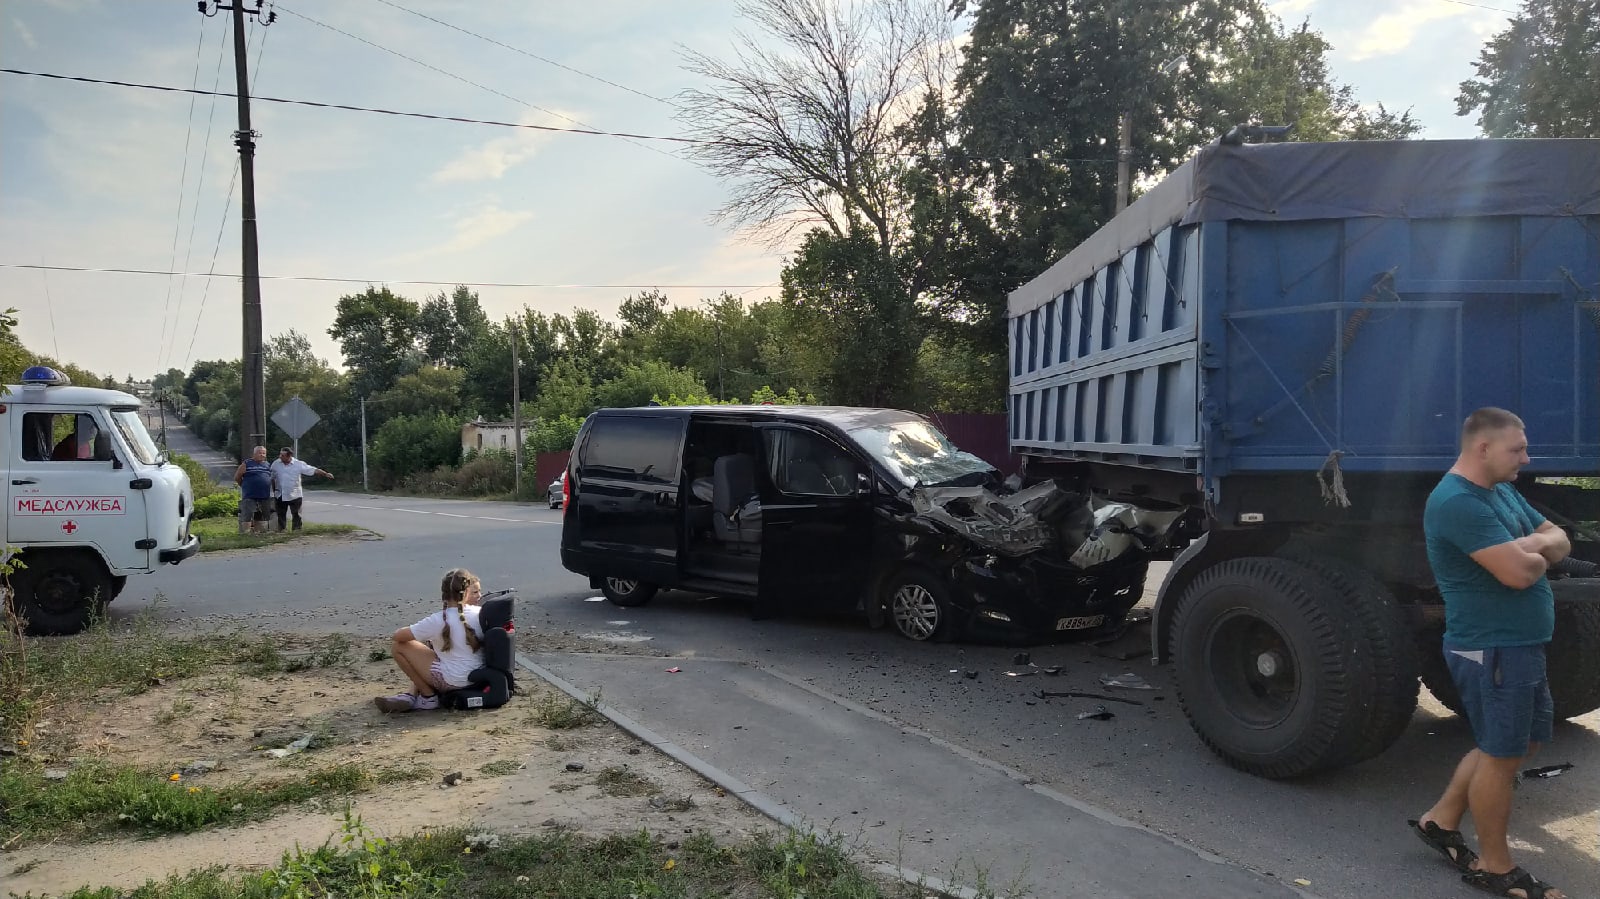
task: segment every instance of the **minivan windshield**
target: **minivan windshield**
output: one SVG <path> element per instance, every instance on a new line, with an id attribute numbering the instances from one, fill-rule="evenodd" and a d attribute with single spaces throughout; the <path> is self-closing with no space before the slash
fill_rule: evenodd
<path id="1" fill-rule="evenodd" d="M 880 461 L 907 486 L 979 486 L 996 477 L 998 473 L 991 465 L 973 454 L 960 450 L 940 431 L 925 421 L 910 419 L 896 422 L 879 422 L 851 430 L 850 434 L 867 452 Z"/>
<path id="2" fill-rule="evenodd" d="M 150 436 L 138 412 L 131 410 L 116 410 L 110 412 L 110 416 L 117 430 L 136 459 L 143 464 L 156 464 L 160 456 L 160 451 Z"/>

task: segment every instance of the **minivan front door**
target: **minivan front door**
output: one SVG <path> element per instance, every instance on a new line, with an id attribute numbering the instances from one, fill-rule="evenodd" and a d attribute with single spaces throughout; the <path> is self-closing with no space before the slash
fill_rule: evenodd
<path id="1" fill-rule="evenodd" d="M 792 425 L 763 425 L 762 536 L 758 608 L 764 612 L 855 609 L 867 587 L 873 548 L 872 507 L 867 465 L 828 435 Z"/>

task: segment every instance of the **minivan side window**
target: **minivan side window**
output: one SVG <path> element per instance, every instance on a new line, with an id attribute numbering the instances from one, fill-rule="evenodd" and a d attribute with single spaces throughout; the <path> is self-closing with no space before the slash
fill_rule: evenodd
<path id="1" fill-rule="evenodd" d="M 856 474 L 862 470 L 860 464 L 836 445 L 820 435 L 804 430 L 778 428 L 766 430 L 764 436 L 769 476 L 774 486 L 781 492 L 793 495 L 826 496 L 848 496 L 855 490 Z"/>
<path id="2" fill-rule="evenodd" d="M 89 461 L 104 462 L 113 460 L 109 435 L 101 430 L 92 416 L 84 414 L 37 412 L 27 412 L 23 419 L 22 458 L 27 461 Z"/>
<path id="3" fill-rule="evenodd" d="M 593 420 L 583 450 L 582 473 L 586 476 L 661 484 L 675 484 L 678 479 L 679 454 L 684 426 L 682 419 L 636 416 L 601 416 Z"/>

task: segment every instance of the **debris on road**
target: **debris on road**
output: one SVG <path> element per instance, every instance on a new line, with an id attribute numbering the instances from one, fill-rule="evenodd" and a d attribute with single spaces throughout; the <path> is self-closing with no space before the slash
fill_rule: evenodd
<path id="1" fill-rule="evenodd" d="M 1129 672 L 1118 675 L 1102 675 L 1099 680 L 1102 685 L 1106 687 L 1141 690 L 1155 690 L 1154 686 L 1135 673 Z"/>
<path id="2" fill-rule="evenodd" d="M 565 764 L 565 770 L 569 772 L 582 772 L 586 769 L 584 763 L 580 762 L 570 762 Z"/>
<path id="3" fill-rule="evenodd" d="M 1138 706 L 1144 706 L 1143 702 L 1125 698 L 1087 692 L 1071 691 L 1053 691 L 1039 690 L 1036 695 L 1041 699 L 1058 698 L 1074 698 L 1091 699 L 1115 702 Z"/>
<path id="4" fill-rule="evenodd" d="M 1042 669 L 1043 674 L 1050 676 L 1058 676 L 1061 672 L 1060 666 L 1053 666 Z"/>
<path id="5" fill-rule="evenodd" d="M 1016 653 L 1013 659 L 1013 664 L 1018 665 L 1026 665 L 1031 664 L 1031 658 L 1029 653 L 1024 651 Z"/>
<path id="6" fill-rule="evenodd" d="M 268 755 L 279 759 L 302 752 L 308 749 L 313 740 L 313 734 L 307 733 L 301 737 L 291 742 L 282 748 L 268 750 Z"/>
<path id="7" fill-rule="evenodd" d="M 1550 778 L 1558 776 L 1575 767 L 1573 763 L 1558 764 L 1527 769 L 1522 772 L 1522 778 Z"/>
<path id="8" fill-rule="evenodd" d="M 1107 709 L 1104 705 L 1097 705 L 1094 710 L 1079 713 L 1076 717 L 1079 720 L 1110 720 L 1115 717 L 1113 713 Z"/>
<path id="9" fill-rule="evenodd" d="M 667 672 L 665 673 L 681 673 L 682 670 L 681 667 L 675 666 L 664 670 Z"/>
<path id="10" fill-rule="evenodd" d="M 1037 673 L 1033 671 L 1018 672 L 1010 671 L 1005 672 L 1005 676 L 1010 677 L 1023 677 L 1032 676 Z"/>
<path id="11" fill-rule="evenodd" d="M 979 674 L 978 670 L 967 670 L 963 672 L 965 679 L 974 680 L 978 678 Z"/>
<path id="12" fill-rule="evenodd" d="M 597 602 L 605 602 L 605 596 L 596 596 L 594 597 L 585 598 L 584 602 L 594 603 Z"/>
<path id="13" fill-rule="evenodd" d="M 453 787 L 459 784 L 463 777 L 462 772 L 459 771 L 446 774 L 442 777 L 441 784 L 446 787 Z"/>

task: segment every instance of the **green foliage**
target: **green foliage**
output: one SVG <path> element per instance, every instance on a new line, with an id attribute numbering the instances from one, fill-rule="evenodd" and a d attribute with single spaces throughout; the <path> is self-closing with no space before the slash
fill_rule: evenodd
<path id="1" fill-rule="evenodd" d="M 370 441 L 369 454 L 370 463 L 382 474 L 382 479 L 393 483 L 415 472 L 430 471 L 441 466 L 452 466 L 459 460 L 461 451 L 461 422 L 455 417 L 441 412 L 430 415 L 401 415 L 387 421 Z"/>
<path id="2" fill-rule="evenodd" d="M 226 518 L 234 521 L 239 517 L 240 494 L 231 490 L 213 491 L 204 497 L 197 496 L 194 511 L 195 521 L 217 518 Z"/>
<path id="3" fill-rule="evenodd" d="M 368 402 L 368 417 L 380 421 L 403 415 L 416 416 L 437 413 L 460 415 L 463 405 L 462 390 L 467 373 L 459 369 L 449 369 L 428 365 L 398 378 L 392 387 L 371 397 Z"/>
<path id="4" fill-rule="evenodd" d="M 540 377 L 537 397 L 524 405 L 534 418 L 541 420 L 555 420 L 563 417 L 581 419 L 596 409 L 595 391 L 590 375 L 580 369 L 570 360 L 562 359 L 554 362 Z"/>
<path id="5" fill-rule="evenodd" d="M 578 433 L 582 426 L 584 419 L 572 416 L 563 415 L 555 419 L 537 421 L 533 432 L 526 442 L 526 455 L 536 456 L 538 453 L 567 451 L 572 449 Z"/>
<path id="6" fill-rule="evenodd" d="M 655 397 L 673 394 L 705 394 L 708 388 L 695 372 L 673 366 L 657 360 L 648 360 L 626 366 L 618 376 L 599 385 L 595 392 L 598 404 L 605 408 L 645 406 Z"/>
<path id="7" fill-rule="evenodd" d="M 169 461 L 183 469 L 189 479 L 194 496 L 197 501 L 203 499 L 224 489 L 212 479 L 208 470 L 196 460 L 186 454 L 173 451 L 168 454 Z"/>
<path id="8" fill-rule="evenodd" d="M 238 534 L 236 514 L 234 518 L 214 517 L 193 522 L 192 533 L 201 538 L 201 552 L 209 552 L 258 547 L 314 537 L 348 534 L 357 530 L 354 525 L 337 523 L 307 522 L 300 530 L 272 531 L 256 534 Z"/>
<path id="9" fill-rule="evenodd" d="M 343 296 L 337 301 L 335 321 L 327 333 L 340 343 L 346 368 L 352 372 L 352 384 L 357 396 L 370 396 L 390 388 L 401 375 L 418 367 L 423 357 L 415 345 L 420 311 L 415 303 L 393 293 L 387 288 L 379 289 L 370 287 L 362 293 Z"/>
<path id="10" fill-rule="evenodd" d="M 1524 0 L 1520 11 L 1504 30 L 1489 38 L 1474 65 L 1476 77 L 1461 83 L 1457 99 L 1457 115 L 1465 116 L 1478 112 L 1477 125 L 1487 137 L 1600 138 L 1600 11 L 1592 0 Z"/>

